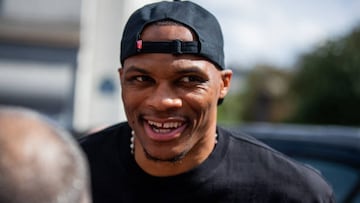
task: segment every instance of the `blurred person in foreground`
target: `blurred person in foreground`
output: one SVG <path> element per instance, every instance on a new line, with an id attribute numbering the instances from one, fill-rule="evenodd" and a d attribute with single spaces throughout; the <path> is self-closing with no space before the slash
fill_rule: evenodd
<path id="1" fill-rule="evenodd" d="M 334 202 L 332 190 L 318 172 L 294 161 L 257 140 L 249 136 L 233 132 L 217 126 L 217 107 L 222 101 L 229 90 L 232 71 L 225 69 L 222 32 L 219 23 L 211 13 L 196 4 L 185 1 L 161 2 L 147 5 L 134 12 L 127 22 L 122 36 L 119 75 L 121 81 L 122 97 L 128 122 L 118 124 L 83 138 L 80 142 L 88 157 L 91 172 L 93 199 L 95 203 L 132 202 L 273 202 L 279 203 L 284 202 Z"/>
<path id="2" fill-rule="evenodd" d="M 88 166 L 83 153 L 74 139 L 64 130 L 58 127 L 45 117 L 31 110 L 23 108 L 17 107 L 0 106 L 0 202 L 5 203 L 90 203 L 90 188 L 88 170 Z"/>

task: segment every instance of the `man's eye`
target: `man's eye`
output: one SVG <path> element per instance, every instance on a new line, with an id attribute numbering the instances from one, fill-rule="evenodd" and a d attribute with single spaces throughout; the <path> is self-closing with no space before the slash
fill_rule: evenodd
<path id="1" fill-rule="evenodd" d="M 182 78 L 181 77 L 181 81 L 186 83 L 193 82 L 200 82 L 198 83 L 205 81 L 201 78 L 196 76 L 186 76 Z"/>
<path id="2" fill-rule="evenodd" d="M 151 81 L 151 78 L 147 76 L 138 76 L 134 77 L 135 80 L 139 82 L 144 82 Z"/>

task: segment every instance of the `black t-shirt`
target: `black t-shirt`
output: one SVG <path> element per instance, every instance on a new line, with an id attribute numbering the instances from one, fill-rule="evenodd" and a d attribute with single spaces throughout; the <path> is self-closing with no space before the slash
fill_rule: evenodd
<path id="1" fill-rule="evenodd" d="M 181 203 L 200 202 L 239 202 L 243 203 L 260 202 L 274 202 L 278 203 L 301 202 L 305 203 L 326 202 L 334 202 L 332 190 L 319 174 L 314 170 L 285 156 L 252 137 L 238 134 L 234 136 L 232 132 L 219 127 L 217 128 L 218 138 L 218 143 L 207 160 L 197 167 L 185 173 L 169 177 L 154 177 L 144 172 L 136 163 L 133 156 L 130 152 L 130 144 L 131 130 L 127 123 L 121 123 L 79 140 L 88 158 L 90 167 L 93 199 L 93 203 L 148 202 L 177 202 Z"/>

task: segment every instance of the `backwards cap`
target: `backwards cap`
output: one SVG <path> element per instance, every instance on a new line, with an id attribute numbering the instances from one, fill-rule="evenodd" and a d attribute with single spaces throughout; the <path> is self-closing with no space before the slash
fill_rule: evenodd
<path id="1" fill-rule="evenodd" d="M 167 1 L 163 1 L 157 3 L 149 4 L 135 11 L 130 17 L 124 29 L 123 36 L 121 42 L 121 51 L 120 58 L 122 66 L 126 58 L 143 53 L 159 53 L 182 54 L 192 54 L 204 57 L 221 69 L 224 69 L 224 61 L 223 38 L 220 26 L 216 18 L 208 11 L 196 4 L 188 1 L 175 1 L 171 2 Z M 169 42 L 147 42 L 141 40 L 141 33 L 146 25 L 163 20 L 169 20 L 177 22 L 191 29 L 198 36 L 198 41 L 185 42 L 177 40 Z"/>

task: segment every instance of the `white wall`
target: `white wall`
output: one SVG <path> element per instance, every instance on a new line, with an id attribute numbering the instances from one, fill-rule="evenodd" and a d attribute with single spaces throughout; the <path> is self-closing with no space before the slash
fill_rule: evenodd
<path id="1" fill-rule="evenodd" d="M 85 130 L 113 124 L 122 121 L 126 120 L 120 96 L 120 84 L 117 70 L 120 66 L 119 57 L 120 41 L 123 28 L 126 21 L 131 13 L 136 9 L 148 2 L 153 2 L 148 0 L 83 0 L 82 5 L 80 48 L 78 59 L 78 64 L 75 97 L 74 127 L 78 130 Z M 102 92 L 98 89 L 105 79 L 111 80 L 116 88 L 114 93 Z"/>

